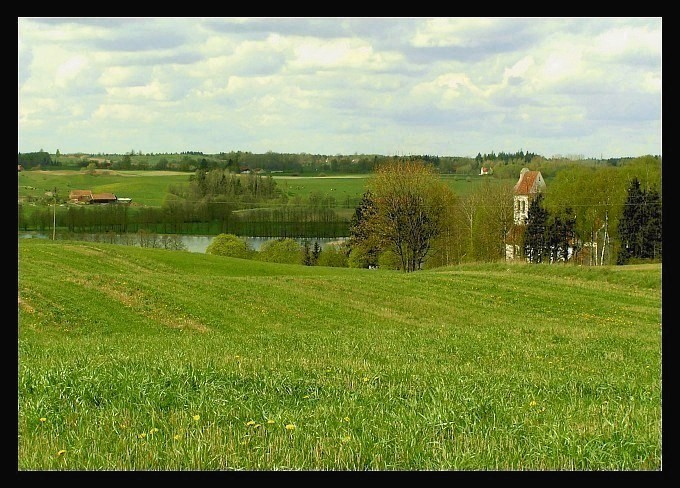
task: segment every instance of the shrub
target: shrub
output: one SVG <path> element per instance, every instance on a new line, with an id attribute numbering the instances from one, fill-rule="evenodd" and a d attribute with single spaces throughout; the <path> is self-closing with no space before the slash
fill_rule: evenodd
<path id="1" fill-rule="evenodd" d="M 266 242 L 261 248 L 258 254 L 259 259 L 262 261 L 293 264 L 303 264 L 303 255 L 302 248 L 295 240 L 288 238 L 284 238 Z"/>
<path id="2" fill-rule="evenodd" d="M 254 252 L 244 240 L 233 234 L 220 234 L 215 237 L 206 249 L 206 253 L 215 255 L 240 258 L 245 259 L 252 258 Z"/>
<path id="3" fill-rule="evenodd" d="M 378 268 L 383 269 L 397 270 L 401 269 L 401 262 L 399 256 L 393 251 L 388 249 L 381 253 L 378 258 Z"/>
<path id="4" fill-rule="evenodd" d="M 348 259 L 342 246 L 333 244 L 328 244 L 322 248 L 316 265 L 322 266 L 337 267 L 348 267 Z"/>

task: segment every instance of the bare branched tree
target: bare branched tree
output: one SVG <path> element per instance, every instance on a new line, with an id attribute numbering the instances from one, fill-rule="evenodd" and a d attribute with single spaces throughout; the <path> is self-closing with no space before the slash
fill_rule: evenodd
<path id="1" fill-rule="evenodd" d="M 401 161 L 395 160 L 378 166 L 368 185 L 373 195 L 377 211 L 375 217 L 373 228 L 381 240 L 394 251 L 401 261 L 401 269 L 408 273 L 421 268 L 433 241 L 440 234 L 446 202 L 450 190 L 440 179 L 431 166 L 417 161 Z"/>

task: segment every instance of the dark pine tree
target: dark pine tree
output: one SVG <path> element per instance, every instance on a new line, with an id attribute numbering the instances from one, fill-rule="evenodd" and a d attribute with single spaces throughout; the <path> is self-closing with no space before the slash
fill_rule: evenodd
<path id="1" fill-rule="evenodd" d="M 302 252 L 303 252 L 303 264 L 306 266 L 311 266 L 313 265 L 312 258 L 310 251 L 310 245 L 308 241 L 304 241 Z"/>
<path id="2" fill-rule="evenodd" d="M 321 248 L 318 242 L 319 241 L 315 241 L 312 251 L 311 256 L 312 265 L 316 265 L 318 261 L 319 255 L 320 257 Z"/>
<path id="3" fill-rule="evenodd" d="M 562 255 L 561 251 L 563 244 L 563 229 L 564 225 L 560 215 L 555 215 L 547 228 L 547 233 L 546 237 L 547 249 L 551 263 L 557 262 Z"/>
<path id="4" fill-rule="evenodd" d="M 363 195 L 361 201 L 350 221 L 348 242 L 350 249 L 358 247 L 364 248 L 367 256 L 366 266 L 378 266 L 378 256 L 380 252 L 380 248 L 374 244 L 375 239 L 370 227 L 371 222 L 377 213 L 373 195 L 369 189 Z"/>
<path id="5" fill-rule="evenodd" d="M 662 210 L 661 197 L 658 191 L 654 187 L 646 193 L 645 206 L 645 221 L 643 227 L 644 242 L 643 255 L 640 257 L 656 260 L 661 260 L 662 256 Z"/>
<path id="6" fill-rule="evenodd" d="M 547 233 L 548 214 L 547 210 L 542 207 L 543 196 L 540 192 L 531 202 L 529 206 L 524 239 L 524 253 L 530 263 L 541 263 L 544 257 L 549 256 L 549 244 L 547 238 Z"/>
<path id="7" fill-rule="evenodd" d="M 653 189 L 648 193 L 642 189 L 639 181 L 636 176 L 630 183 L 628 188 L 622 216 L 619 221 L 618 228 L 621 247 L 617 257 L 617 264 L 627 264 L 631 258 L 644 259 L 661 257 L 661 201 L 658 192 Z"/>
<path id="8" fill-rule="evenodd" d="M 576 219 L 574 211 L 570 206 L 565 209 L 565 217 L 563 221 L 561 241 L 561 246 L 562 258 L 565 262 L 569 260 L 569 249 L 572 248 L 573 253 L 578 251 L 574 248 L 576 245 Z"/>

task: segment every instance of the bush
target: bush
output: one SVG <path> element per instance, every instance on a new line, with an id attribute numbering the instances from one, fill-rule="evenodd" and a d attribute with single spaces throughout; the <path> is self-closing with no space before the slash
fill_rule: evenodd
<path id="1" fill-rule="evenodd" d="M 294 264 L 303 264 L 303 255 L 302 248 L 295 240 L 288 238 L 284 238 L 266 242 L 260 249 L 258 254 L 259 260 L 270 262 Z"/>
<path id="2" fill-rule="evenodd" d="M 322 248 L 322 249 L 317 262 L 317 266 L 339 267 L 348 267 L 348 259 L 343 248 L 339 245 L 332 244 L 328 244 Z"/>
<path id="3" fill-rule="evenodd" d="M 254 252 L 244 240 L 233 234 L 220 234 L 215 237 L 206 249 L 206 254 L 210 254 L 222 256 L 246 259 L 252 258 Z"/>
<path id="4" fill-rule="evenodd" d="M 368 254 L 364 248 L 359 246 L 352 248 L 348 258 L 348 267 L 353 268 L 369 268 L 369 258 Z"/>
<path id="5" fill-rule="evenodd" d="M 378 267 L 381 269 L 397 270 L 401 269 L 401 261 L 398 255 L 393 251 L 388 249 L 380 254 L 378 258 Z"/>

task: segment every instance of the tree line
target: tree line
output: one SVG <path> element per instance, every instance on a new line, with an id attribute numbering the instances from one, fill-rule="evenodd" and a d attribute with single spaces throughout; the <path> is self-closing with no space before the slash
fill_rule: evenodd
<path id="1" fill-rule="evenodd" d="M 145 153 L 133 149 L 127 154 L 91 154 L 61 155 L 58 149 L 54 157 L 42 150 L 32 153 L 18 153 L 18 163 L 29 169 L 38 167 L 46 169 L 72 167 L 78 168 L 124 170 L 172 170 L 192 173 L 199 170 L 225 169 L 233 173 L 245 171 L 258 171 L 279 173 L 313 175 L 326 174 L 365 174 L 372 173 L 377 165 L 395 158 L 422 161 L 432 166 L 441 174 L 473 175 L 479 173 L 482 166 L 490 168 L 501 177 L 517 172 L 515 166 L 540 165 L 547 174 L 555 169 L 578 160 L 581 164 L 624 164 L 629 158 L 620 158 L 605 160 L 584 159 L 580 156 L 564 157 L 557 155 L 550 158 L 528 151 L 478 153 L 475 157 L 420 154 L 394 156 L 374 154 L 337 154 L 333 155 L 300 153 L 282 153 L 271 151 L 263 153 L 254 153 L 247 151 L 234 151 L 206 154 L 200 151 L 186 151 L 178 153 Z"/>
<path id="2" fill-rule="evenodd" d="M 599 168 L 576 166 L 561 171 L 551 182 L 550 187 L 532 200 L 526 222 L 515 222 L 513 204 L 514 189 L 512 183 L 496 183 L 491 179 L 485 180 L 478 190 L 466 196 L 456 196 L 441 181 L 433 167 L 423 162 L 393 161 L 379 168 L 368 184 L 368 188 L 351 221 L 347 250 L 349 261 L 361 267 L 381 266 L 381 258 L 390 262 L 397 260 L 399 269 L 408 272 L 424 268 L 469 262 L 506 260 L 508 246 L 516 246 L 519 252 L 516 258 L 533 263 L 571 262 L 590 265 L 623 264 L 639 260 L 662 261 L 662 245 L 661 160 L 648 155 L 620 167 L 612 165 Z"/>
<path id="3" fill-rule="evenodd" d="M 192 175 L 188 184 L 170 187 L 168 192 L 160 207 L 133 207 L 124 204 L 104 205 L 70 205 L 59 212 L 47 206 L 25 211 L 24 206 L 19 204 L 18 220 L 20 230 L 34 230 L 43 231 L 52 228 L 55 219 L 57 227 L 74 234 L 94 233 L 135 233 L 142 231 L 157 233 L 215 235 L 221 233 L 229 233 L 259 237 L 291 237 L 324 238 L 346 236 L 348 231 L 348 220 L 337 213 L 335 197 L 314 192 L 304 199 L 298 196 L 292 199 L 280 190 L 272 177 L 255 174 L 234 174 L 221 168 L 208 171 L 198 170 Z"/>
<path id="4" fill-rule="evenodd" d="M 132 208 L 113 206 L 95 208 L 69 207 L 65 221 L 60 214 L 59 225 L 66 225 L 71 232 L 104 231 L 216 234 L 229 232 L 238 235 L 320 238 L 350 236 L 344 250 L 349 266 L 394 266 L 406 271 L 474 261 L 496 261 L 505 259 L 510 235 L 519 246 L 519 258 L 534 262 L 565 261 L 589 265 L 622 264 L 642 259 L 661 261 L 662 255 L 661 157 L 645 156 L 603 165 L 566 162 L 552 176 L 548 188 L 531 204 L 529 217 L 518 237 L 513 219 L 513 185 L 520 172 L 519 164 L 508 164 L 514 171 L 514 178 L 485 178 L 475 191 L 465 195 L 456 195 L 444 185 L 432 158 L 421 160 L 410 157 L 385 159 L 375 167 L 351 220 L 340 218 L 334 210 L 335 202 L 329 197 L 314 194 L 306 201 L 289 202 L 287 196 L 278 190 L 272 178 L 254 174 L 237 176 L 227 169 L 197 170 L 188 185 L 172 189 L 160 208 Z M 52 216 L 48 208 L 25 217 L 20 206 L 20 228 L 50 228 Z M 544 165 L 533 160 L 528 169 L 544 171 Z"/>

